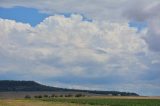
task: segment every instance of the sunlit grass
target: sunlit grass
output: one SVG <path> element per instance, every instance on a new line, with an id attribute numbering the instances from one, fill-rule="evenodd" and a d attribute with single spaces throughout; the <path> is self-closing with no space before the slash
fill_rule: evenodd
<path id="1" fill-rule="evenodd" d="M 71 103 L 67 103 L 53 102 L 49 102 L 37 100 L 0 100 L 0 106 L 86 106 L 88 105 L 75 104 Z"/>

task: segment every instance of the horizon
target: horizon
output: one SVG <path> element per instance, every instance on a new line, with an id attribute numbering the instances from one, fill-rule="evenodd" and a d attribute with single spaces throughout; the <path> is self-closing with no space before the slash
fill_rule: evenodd
<path id="1" fill-rule="evenodd" d="M 134 92 L 141 95 L 150 96 L 160 96 L 160 42 L 160 20 L 159 22 L 160 15 L 159 11 L 160 1 L 154 0 L 111 0 L 84 0 L 80 1 L 68 0 L 48 0 L 44 1 L 40 0 L 37 1 L 33 0 L 32 1 L 16 0 L 12 1 L 8 0 L 0 0 L 0 80 L 18 80 L 35 81 L 46 85 L 63 88 L 67 88 L 80 89 L 109 91 Z"/>

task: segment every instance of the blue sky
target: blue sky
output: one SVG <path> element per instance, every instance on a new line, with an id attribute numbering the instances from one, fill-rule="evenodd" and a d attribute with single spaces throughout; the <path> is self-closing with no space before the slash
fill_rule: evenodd
<path id="1" fill-rule="evenodd" d="M 134 27 L 138 29 L 138 31 L 140 31 L 147 27 L 147 22 L 143 22 L 135 21 L 130 21 L 129 24 L 130 27 Z"/>
<path id="2" fill-rule="evenodd" d="M 43 13 L 38 10 L 34 8 L 19 7 L 17 6 L 18 7 L 8 8 L 2 8 L 1 6 L 0 11 L 0 18 L 14 20 L 17 22 L 28 23 L 32 26 L 35 26 L 41 22 L 46 18 L 50 16 L 49 14 Z M 62 15 L 64 15 L 66 17 L 71 17 L 69 16 L 73 13 L 56 13 Z M 87 18 L 84 16 L 83 15 L 83 20 L 86 21 L 92 21 L 91 19 Z M 76 13 L 74 13 L 74 14 L 78 14 Z M 134 24 L 133 26 L 135 26 Z"/>
<path id="3" fill-rule="evenodd" d="M 44 13 L 40 13 L 37 9 L 31 8 L 19 7 L 16 7 L 12 8 L 0 8 L 0 17 L 4 19 L 16 20 L 15 21 L 17 22 L 28 23 L 33 26 L 37 25 L 38 24 L 44 20 L 45 18 L 49 16 L 49 15 Z"/>
<path id="4" fill-rule="evenodd" d="M 155 2 L 151 0 L 146 1 L 144 0 L 139 1 L 137 0 L 133 1 L 129 0 L 119 1 L 114 0 L 110 1 L 102 0 L 101 2 L 89 0 L 81 2 L 77 1 L 58 1 L 46 0 L 49 2 L 39 1 L 32 1 L 34 2 L 14 0 L 14 2 L 6 0 L 7 1 L 0 1 L 0 80 L 34 80 L 48 85 L 61 87 L 83 89 L 113 90 L 135 92 L 144 95 L 160 95 L 159 88 L 160 90 L 160 69 L 160 49 L 159 47 L 160 43 L 159 21 L 160 15 L 157 13 L 160 2 Z"/>
<path id="5" fill-rule="evenodd" d="M 33 26 L 35 26 L 41 22 L 46 18 L 50 15 L 49 14 L 43 13 L 34 8 L 19 7 L 17 6 L 18 7 L 8 8 L 2 8 L 1 6 L 0 11 L 0 18 L 14 20 L 17 22 L 28 23 Z M 129 21 L 129 26 L 132 27 L 136 27 L 138 30 L 139 31 L 146 27 L 147 26 L 146 22 L 142 22 L 132 21 L 130 23 Z M 73 13 L 59 13 L 57 14 L 64 15 L 67 17 L 71 17 L 69 16 Z M 86 21 L 90 21 L 92 20 L 88 18 L 84 18 L 84 22 L 86 19 Z M 85 17 L 84 15 L 83 17 Z"/>

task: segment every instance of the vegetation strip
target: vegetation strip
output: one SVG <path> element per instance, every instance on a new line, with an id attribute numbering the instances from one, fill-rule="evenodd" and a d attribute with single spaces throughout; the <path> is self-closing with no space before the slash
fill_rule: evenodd
<path id="1" fill-rule="evenodd" d="M 44 101 L 55 102 L 68 103 L 83 104 L 95 105 L 96 106 L 98 105 L 99 106 L 99 105 L 104 106 L 108 105 L 111 106 L 160 106 L 160 100 L 156 99 L 108 99 L 92 98 L 57 98 L 51 99 L 47 98 L 49 99 L 41 99 Z"/>

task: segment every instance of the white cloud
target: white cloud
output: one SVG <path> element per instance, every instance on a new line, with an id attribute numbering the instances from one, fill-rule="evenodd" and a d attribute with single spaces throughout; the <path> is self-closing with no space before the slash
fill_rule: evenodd
<path id="1" fill-rule="evenodd" d="M 12 1 L 8 0 L 1 0 L 0 3 L 0 7 L 6 7 L 8 8 L 16 6 L 22 6 L 32 8 L 37 8 L 39 11 L 50 14 L 50 15 L 59 14 L 76 13 L 81 14 L 89 19 L 97 20 L 100 21 L 104 20 L 105 21 L 123 23 L 135 20 L 136 21 L 143 21 L 147 23 L 148 25 L 148 32 L 146 37 L 144 38 L 148 44 L 151 50 L 160 52 L 160 50 L 159 45 L 158 47 L 160 41 L 158 40 L 160 39 L 159 34 L 160 36 L 158 29 L 160 28 L 159 23 L 160 14 L 159 13 L 160 1 L 158 0 L 117 0 L 81 0 L 81 2 L 74 0 L 60 0 L 62 1 L 56 0 L 51 0 L 39 1 L 35 0 L 29 1 L 31 0 L 26 1 L 20 0 L 16 0 Z"/>
<path id="2" fill-rule="evenodd" d="M 129 18 L 127 19 L 138 21 L 142 21 L 147 23 L 148 25 L 148 31 L 145 37 L 144 38 L 149 46 L 151 50 L 158 52 L 160 51 L 160 45 L 159 47 L 160 43 L 159 44 L 160 40 L 160 30 L 159 32 L 160 26 L 160 20 L 159 22 L 160 15 L 159 11 L 160 7 L 160 1 L 158 0 L 151 0 L 153 1 L 148 0 L 145 2 L 146 1 L 141 1 L 141 2 L 137 4 L 136 2 L 130 5 L 133 5 L 129 7 L 124 14 Z"/>
<path id="3" fill-rule="evenodd" d="M 53 72 L 61 70 L 61 73 L 70 73 L 74 75 L 80 74 L 79 75 L 86 73 L 85 77 L 98 77 L 103 72 L 103 76 L 111 74 L 115 71 L 120 75 L 126 75 L 136 69 L 142 70 L 145 66 L 142 61 L 137 58 L 137 54 L 144 53 L 147 51 L 147 47 L 144 41 L 141 37 L 141 33 L 136 33 L 136 29 L 128 27 L 127 23 L 120 24 L 116 23 L 110 23 L 106 22 L 100 23 L 97 21 L 90 22 L 84 21 L 81 15 L 74 15 L 74 14 L 67 18 L 61 15 L 57 15 L 46 18 L 45 20 L 35 27 L 31 27 L 30 25 L 21 23 L 17 23 L 14 21 L 1 19 L 0 26 L 3 27 L 0 34 L 1 38 L 1 44 L 0 48 L 3 55 L 9 56 L 16 59 L 24 60 L 34 62 L 30 70 L 36 71 L 38 69 L 42 73 L 39 69 L 40 66 L 53 67 Z M 54 63 L 53 66 L 49 64 L 42 61 L 49 61 Z M 46 72 L 51 72 L 52 68 L 46 68 Z M 60 67 L 54 64 L 61 64 L 65 67 Z M 89 70 L 93 69 L 91 74 L 87 74 Z M 74 71 L 78 66 L 78 70 Z M 23 68 L 27 67 L 26 64 Z"/>

